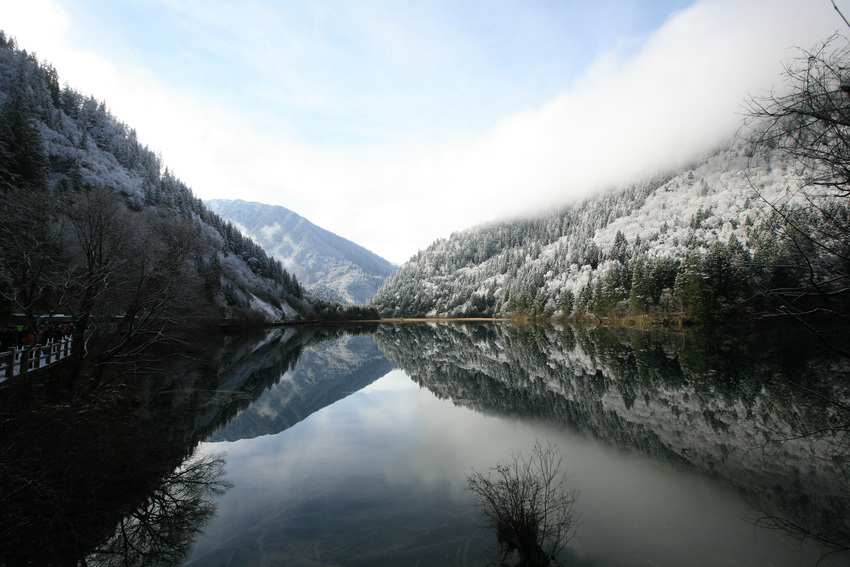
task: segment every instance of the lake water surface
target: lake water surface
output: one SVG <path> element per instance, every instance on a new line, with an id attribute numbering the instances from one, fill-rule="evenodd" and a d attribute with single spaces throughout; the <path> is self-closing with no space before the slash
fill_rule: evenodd
<path id="1" fill-rule="evenodd" d="M 184 565 L 485 565 L 493 556 L 497 537 L 484 526 L 466 479 L 474 470 L 483 472 L 540 442 L 552 442 L 564 453 L 569 486 L 578 491 L 579 526 L 564 558 L 571 564 L 592 566 L 699 565 L 845 565 L 850 562 L 847 409 L 850 368 L 805 337 L 712 331 L 671 334 L 508 324 L 384 324 L 356 332 L 287 331 L 266 340 L 253 367 L 248 353 L 242 355 L 250 370 L 235 370 L 229 386 L 220 370 L 217 391 L 243 391 L 241 384 L 253 379 L 251 393 L 199 447 L 200 454 L 224 456 L 224 478 L 233 486 L 216 499 L 217 509 L 186 557 Z M 295 352 L 283 362 L 260 362 L 271 350 Z"/>

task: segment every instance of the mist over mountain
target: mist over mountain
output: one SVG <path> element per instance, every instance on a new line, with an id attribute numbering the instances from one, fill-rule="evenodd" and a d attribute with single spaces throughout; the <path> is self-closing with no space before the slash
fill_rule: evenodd
<path id="1" fill-rule="evenodd" d="M 311 294 L 321 298 L 349 304 L 361 304 L 367 302 L 384 282 L 396 269 L 393 264 L 355 243 L 319 227 L 285 207 L 245 201 L 217 199 L 206 201 L 206 205 L 213 211 L 234 224 L 277 259 L 282 262 L 284 267 L 295 276 L 300 284 Z"/>
<path id="2" fill-rule="evenodd" d="M 540 217 L 487 224 L 452 234 L 421 251 L 392 275 L 371 301 L 383 316 L 484 317 L 540 316 L 547 317 L 648 315 L 681 315 L 697 320 L 732 318 L 753 310 L 766 309 L 767 293 L 758 298 L 753 290 L 778 288 L 806 275 L 804 271 L 780 273 L 778 266 L 818 265 L 826 273 L 842 261 L 840 255 L 816 250 L 804 255 L 786 235 L 788 215 L 795 215 L 799 227 L 815 226 L 813 205 L 836 207 L 834 215 L 846 214 L 846 203 L 821 202 L 793 189 L 800 186 L 804 175 L 786 153 L 757 147 L 747 136 L 740 136 L 681 170 L 661 173 L 631 185 L 615 188 Z M 822 239 L 841 247 L 840 236 Z"/>

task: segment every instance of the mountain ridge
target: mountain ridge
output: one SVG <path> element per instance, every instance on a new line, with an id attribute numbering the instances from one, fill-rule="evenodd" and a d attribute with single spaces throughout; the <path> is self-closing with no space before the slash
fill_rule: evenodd
<path id="1" fill-rule="evenodd" d="M 324 299 L 350 304 L 362 304 L 368 301 L 386 279 L 396 268 L 393 264 L 362 246 L 323 228 L 285 207 L 238 199 L 212 199 L 205 202 L 210 209 L 232 222 L 283 264 L 285 268 L 296 276 L 299 282 L 311 294 Z"/>

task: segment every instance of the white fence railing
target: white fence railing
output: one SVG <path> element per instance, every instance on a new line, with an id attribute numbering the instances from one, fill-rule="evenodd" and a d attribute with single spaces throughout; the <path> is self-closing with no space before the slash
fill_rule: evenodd
<path id="1" fill-rule="evenodd" d="M 38 345 L 27 348 L 13 348 L 4 352 L 0 352 L 0 381 L 17 376 L 24 375 L 30 372 L 50 366 L 71 355 L 71 337 L 67 336 L 44 345 Z"/>

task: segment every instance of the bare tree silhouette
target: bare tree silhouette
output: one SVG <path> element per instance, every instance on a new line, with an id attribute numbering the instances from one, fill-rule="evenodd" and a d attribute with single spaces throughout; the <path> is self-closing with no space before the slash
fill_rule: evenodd
<path id="1" fill-rule="evenodd" d="M 801 55 L 787 64 L 785 70 L 785 88 L 766 97 L 751 99 L 748 118 L 756 134 L 753 163 L 768 163 L 772 155 L 783 155 L 792 172 L 798 173 L 800 181 L 790 185 L 784 195 L 774 200 L 767 199 L 755 183 L 752 187 L 772 209 L 774 252 L 758 259 L 766 277 L 761 278 L 760 294 L 771 305 L 768 314 L 794 318 L 812 331 L 818 332 L 817 323 L 827 321 L 846 325 L 850 319 L 850 151 L 850 41 L 835 34 L 813 50 L 801 50 Z M 850 354 L 843 345 L 833 342 L 832 347 L 846 355 Z"/>
<path id="2" fill-rule="evenodd" d="M 82 562 L 87 566 L 164 566 L 179 565 L 188 553 L 196 537 L 215 514 L 216 505 L 213 499 L 223 494 L 231 485 L 222 479 L 225 464 L 224 455 L 191 456 L 183 465 L 164 477 L 142 505 L 120 521 L 112 536 Z"/>
<path id="3" fill-rule="evenodd" d="M 562 565 L 562 554 L 577 528 L 579 516 L 575 508 L 578 492 L 567 487 L 567 478 L 563 467 L 565 456 L 550 441 L 544 446 L 538 441 L 527 455 L 516 451 L 509 462 L 496 464 L 487 476 L 475 471 L 467 477 L 468 487 L 476 496 L 488 526 L 496 531 L 500 555 L 499 566 L 542 567 L 552 565 Z"/>

